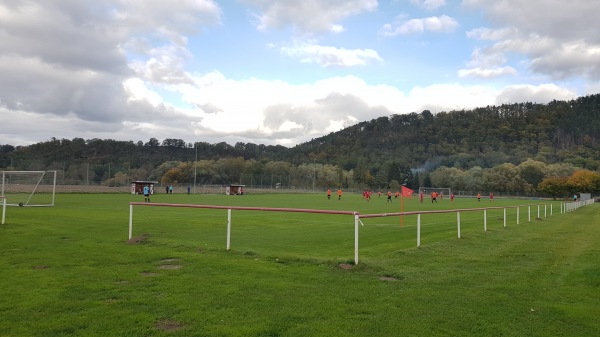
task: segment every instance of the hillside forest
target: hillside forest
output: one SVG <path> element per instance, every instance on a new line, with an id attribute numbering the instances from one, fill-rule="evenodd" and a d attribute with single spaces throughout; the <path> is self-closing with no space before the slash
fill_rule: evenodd
<path id="1" fill-rule="evenodd" d="M 261 187 L 316 188 L 339 187 L 357 189 L 396 189 L 402 184 L 414 189 L 420 187 L 450 187 L 453 191 L 482 192 L 492 191 L 528 195 L 568 196 L 575 192 L 600 193 L 600 93 L 567 101 L 553 101 L 547 104 L 523 103 L 482 107 L 474 109 L 433 113 L 427 110 L 418 113 L 384 116 L 360 123 L 291 148 L 240 142 L 233 145 L 224 142 L 213 144 L 202 142 L 187 143 L 180 139 L 171 138 L 160 140 L 152 138 L 145 142 L 74 138 L 70 140 L 55 138 L 27 146 L 0 145 L 0 170 L 57 170 L 60 184 L 124 186 L 133 180 L 156 180 L 163 184 L 218 184 L 239 183 Z"/>

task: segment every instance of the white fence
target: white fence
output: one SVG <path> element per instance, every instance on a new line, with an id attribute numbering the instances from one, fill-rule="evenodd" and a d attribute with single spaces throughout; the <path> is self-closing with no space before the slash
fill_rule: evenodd
<path id="1" fill-rule="evenodd" d="M 487 232 L 487 211 L 503 209 L 503 226 L 507 228 L 507 209 L 516 208 L 516 225 L 520 223 L 520 209 L 527 207 L 527 221 L 531 222 L 532 207 L 537 210 L 537 218 L 541 219 L 543 208 L 543 217 L 553 216 L 553 205 L 540 204 L 513 206 L 464 209 L 401 212 L 373 214 L 360 214 L 359 212 L 347 211 L 325 210 L 286 208 L 253 207 L 231 206 L 222 206 L 187 204 L 154 203 L 138 202 L 130 202 L 129 227 L 129 240 L 131 240 L 133 235 L 133 212 L 134 206 L 159 207 L 199 208 L 208 209 L 225 209 L 228 211 L 227 228 L 227 236 L 226 249 L 230 251 L 231 245 L 231 230 L 232 225 L 231 220 L 231 214 L 232 210 L 246 211 L 262 211 L 285 212 L 352 215 L 354 222 L 354 264 L 358 265 L 359 233 L 359 223 L 362 224 L 360 219 L 396 216 L 401 218 L 410 215 L 417 215 L 417 247 L 421 246 L 421 215 L 425 215 L 447 213 L 456 213 L 457 233 L 458 238 L 461 239 L 461 219 L 460 214 L 464 212 L 483 212 L 483 231 Z M 560 214 L 573 211 L 580 207 L 591 204 L 595 201 L 592 199 L 587 201 L 564 203 L 560 204 Z"/>
<path id="2" fill-rule="evenodd" d="M 0 196 L 0 198 L 2 201 L 2 213 L 1 224 L 3 224 L 5 223 L 6 207 L 7 203 L 6 201 L 6 197 L 2 196 Z"/>

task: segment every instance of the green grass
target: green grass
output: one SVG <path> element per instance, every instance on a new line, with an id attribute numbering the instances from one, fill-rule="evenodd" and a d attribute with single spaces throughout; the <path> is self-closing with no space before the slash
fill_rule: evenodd
<path id="1" fill-rule="evenodd" d="M 135 206 L 134 211 L 134 237 L 146 236 L 141 244 L 127 244 L 129 201 L 143 201 L 143 196 L 58 194 L 55 208 L 12 207 L 7 210 L 6 224 L 0 227 L 0 336 L 591 336 L 600 334 L 600 205 L 592 205 L 561 216 L 558 203 L 553 203 L 553 216 L 547 216 L 537 221 L 537 208 L 532 208 L 531 222 L 527 222 L 527 207 L 520 207 L 520 224 L 516 225 L 516 209 L 507 208 L 507 227 L 503 228 L 503 210 L 488 211 L 488 232 L 483 232 L 483 212 L 461 212 L 461 239 L 457 239 L 456 213 L 422 216 L 421 248 L 416 248 L 416 216 L 406 216 L 402 228 L 397 217 L 365 219 L 360 227 L 359 265 L 347 271 L 338 265 L 354 261 L 354 221 L 352 216 L 269 212 L 233 211 L 231 251 L 225 251 L 227 211 Z M 155 195 L 152 202 L 334 209 L 372 213 L 399 212 L 399 202 L 389 203 L 375 197 L 369 204 L 356 195 L 344 195 L 342 201 L 312 194 L 250 195 L 239 196 Z M 407 198 L 404 210 L 466 208 L 489 206 L 489 202 L 464 199 L 434 205 Z M 493 206 L 511 206 L 538 201 L 497 199 Z M 180 269 L 166 269 L 165 265 L 178 265 Z"/>

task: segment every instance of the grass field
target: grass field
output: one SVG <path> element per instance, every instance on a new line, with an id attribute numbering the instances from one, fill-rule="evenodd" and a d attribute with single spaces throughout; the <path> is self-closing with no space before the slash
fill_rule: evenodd
<path id="1" fill-rule="evenodd" d="M 461 239 L 457 238 L 456 213 L 421 216 L 421 247 L 416 249 L 416 216 L 406 216 L 402 227 L 397 217 L 365 219 L 360 227 L 360 264 L 351 268 L 354 257 L 354 221 L 353 216 L 270 212 L 233 211 L 231 250 L 226 250 L 227 211 L 154 207 L 134 207 L 133 242 L 128 242 L 129 201 L 143 201 L 143 197 L 124 194 L 59 194 L 54 208 L 12 207 L 7 210 L 6 224 L 0 227 L 0 336 L 600 336 L 600 206 L 596 204 L 561 215 L 558 202 L 541 209 L 541 219 L 537 219 L 537 207 L 532 207 L 530 223 L 526 206 L 520 208 L 520 224 L 516 224 L 516 208 L 507 208 L 507 228 L 503 227 L 503 210 L 489 210 L 487 216 L 487 232 L 483 232 L 483 212 L 461 212 Z M 399 201 L 390 204 L 376 196 L 369 204 L 357 195 L 343 195 L 343 200 L 310 194 L 222 196 L 220 195 L 154 195 L 152 202 L 329 209 L 374 213 L 399 212 Z M 457 199 L 455 203 L 420 204 L 417 198 L 405 200 L 405 211 L 481 207 L 490 206 L 489 200 Z M 494 206 L 542 203 L 530 200 L 495 199 Z"/>

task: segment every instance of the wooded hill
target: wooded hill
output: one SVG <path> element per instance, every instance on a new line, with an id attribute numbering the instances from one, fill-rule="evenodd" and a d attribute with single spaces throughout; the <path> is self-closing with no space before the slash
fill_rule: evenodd
<path id="1" fill-rule="evenodd" d="M 521 103 L 433 114 L 429 111 L 399 115 L 385 116 L 355 125 L 345 129 L 297 146 L 289 150 L 289 159 L 295 162 L 307 161 L 310 153 L 319 160 L 336 163 L 347 169 L 354 167 L 362 160 L 374 164 L 396 161 L 414 169 L 422 168 L 428 170 L 442 165 L 467 169 L 476 166 L 486 168 L 509 162 L 517 164 L 531 158 L 547 163 L 568 162 L 578 167 L 597 170 L 600 166 L 600 95 L 596 94 L 569 101 L 553 101 L 547 104 Z"/>
<path id="2" fill-rule="evenodd" d="M 181 161 L 208 160 L 242 157 L 246 160 L 255 160 L 264 164 L 271 161 L 285 161 L 295 165 L 306 163 L 331 164 L 349 171 L 362 165 L 374 175 L 385 166 L 395 163 L 416 170 L 432 170 L 440 166 L 468 169 L 476 166 L 487 168 L 506 163 L 518 164 L 530 158 L 546 163 L 570 163 L 578 167 L 597 171 L 600 165 L 600 93 L 568 101 L 553 101 L 547 104 L 524 103 L 482 107 L 478 109 L 433 113 L 428 111 L 401 115 L 383 116 L 310 141 L 291 148 L 243 143 L 232 145 L 226 143 L 210 144 L 203 142 L 187 143 L 179 139 L 166 139 L 162 141 L 152 138 L 147 143 L 141 142 L 76 138 L 72 140 L 56 138 L 28 146 L 0 145 L 0 169 L 31 170 L 45 170 L 56 169 L 65 172 L 72 165 L 112 165 L 113 172 L 145 167 L 156 167 L 167 161 Z"/>

